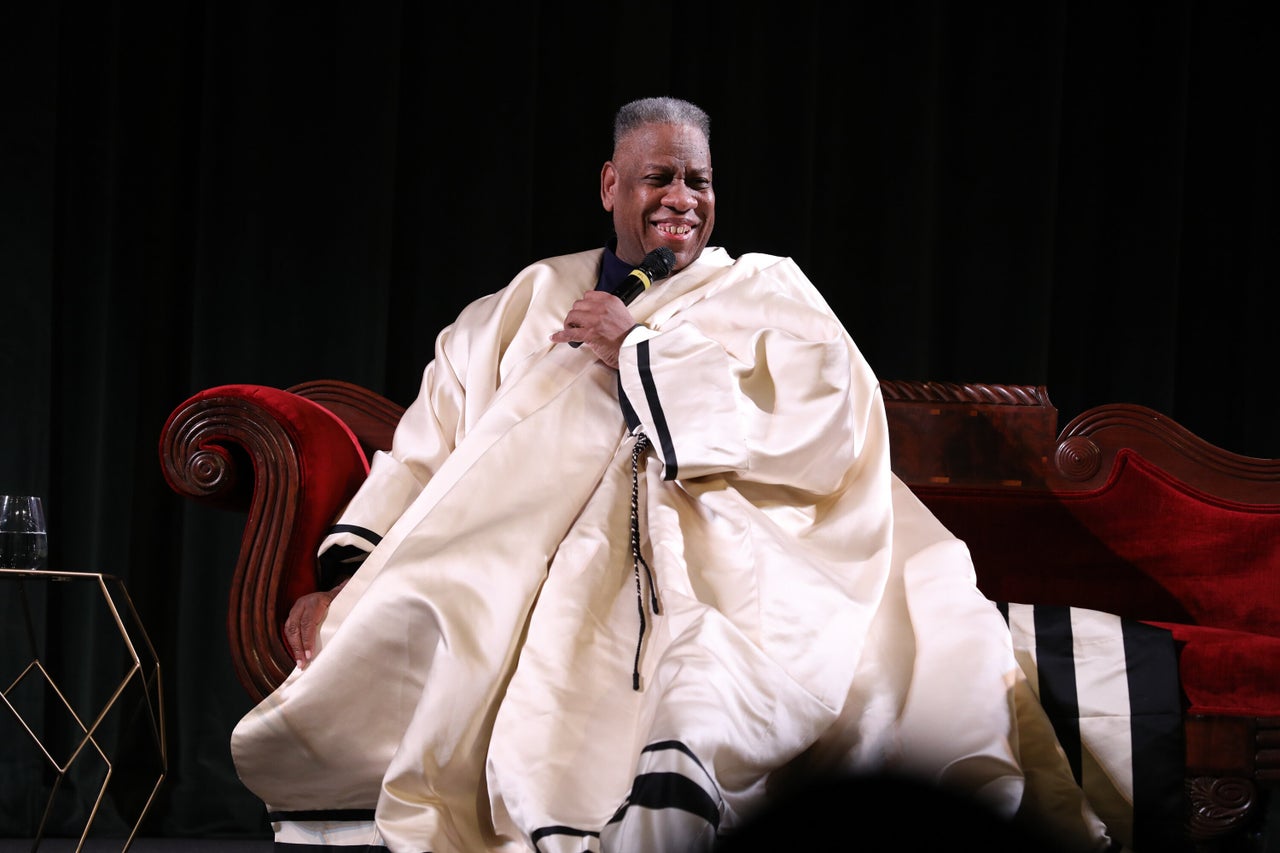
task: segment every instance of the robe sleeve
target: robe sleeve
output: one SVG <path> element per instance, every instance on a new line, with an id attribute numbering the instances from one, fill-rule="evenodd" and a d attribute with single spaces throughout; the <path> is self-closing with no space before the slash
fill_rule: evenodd
<path id="1" fill-rule="evenodd" d="M 730 474 L 740 479 L 827 494 L 837 490 L 848 475 L 847 459 L 855 458 L 863 424 L 851 401 L 851 385 L 861 371 L 855 362 L 856 352 L 839 322 L 811 302 L 776 294 L 744 311 L 741 298 L 722 309 L 713 300 L 659 331 L 638 325 L 626 338 L 619 359 L 620 403 L 632 429 L 644 430 L 664 466 L 663 479 L 671 480 Z"/>
<path id="2" fill-rule="evenodd" d="M 377 451 L 372 458 L 369 475 L 319 546 L 322 585 L 330 588 L 344 577 L 353 573 L 396 521 L 417 497 L 456 445 L 461 432 L 465 393 L 453 360 L 462 350 L 450 346 L 452 327 L 439 336 L 434 360 L 425 368 L 418 396 L 406 410 L 395 430 L 391 452 Z"/>

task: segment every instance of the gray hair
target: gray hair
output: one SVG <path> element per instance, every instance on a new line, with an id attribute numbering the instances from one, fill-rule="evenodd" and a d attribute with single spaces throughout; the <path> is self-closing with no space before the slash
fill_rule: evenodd
<path id="1" fill-rule="evenodd" d="M 671 97 L 654 97 L 635 100 L 621 106 L 615 116 L 613 134 L 614 148 L 629 133 L 643 126 L 653 124 L 670 124 L 696 127 L 710 143 L 710 118 L 704 110 L 689 101 Z"/>

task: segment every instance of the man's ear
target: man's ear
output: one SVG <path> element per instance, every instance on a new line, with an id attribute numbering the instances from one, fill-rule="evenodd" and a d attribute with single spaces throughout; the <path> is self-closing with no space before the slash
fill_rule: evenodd
<path id="1" fill-rule="evenodd" d="M 601 200 L 603 208 L 608 212 L 612 212 L 613 208 L 613 198 L 617 180 L 617 171 L 612 161 L 606 161 L 602 167 L 601 176 Z"/>

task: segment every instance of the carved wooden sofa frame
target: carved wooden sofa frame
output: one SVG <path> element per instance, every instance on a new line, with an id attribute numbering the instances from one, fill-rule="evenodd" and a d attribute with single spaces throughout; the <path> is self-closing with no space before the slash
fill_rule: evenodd
<path id="1" fill-rule="evenodd" d="M 1263 817 L 1280 779 L 1280 461 L 1242 457 L 1211 445 L 1160 413 L 1137 405 L 1101 405 L 1076 417 L 1058 433 L 1058 413 L 1042 386 L 883 381 L 894 471 L 972 551 L 981 589 L 993 600 L 1088 607 L 1170 628 L 1179 644 L 1186 705 L 1184 720 L 1187 833 L 1199 849 L 1232 848 L 1263 833 Z M 316 381 L 282 389 L 232 384 L 200 392 L 176 408 L 163 428 L 160 453 L 165 479 L 177 493 L 207 505 L 248 513 L 232 584 L 226 624 L 237 676 L 252 700 L 264 697 L 293 669 L 294 661 L 279 635 L 290 602 L 317 585 L 315 548 L 337 513 L 363 481 L 372 451 L 388 448 L 403 408 L 364 388 L 342 381 Z"/>

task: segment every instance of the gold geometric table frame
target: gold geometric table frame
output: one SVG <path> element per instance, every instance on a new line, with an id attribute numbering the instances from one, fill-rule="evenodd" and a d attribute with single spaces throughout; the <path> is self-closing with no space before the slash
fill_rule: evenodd
<path id="1" fill-rule="evenodd" d="M 125 652 L 126 670 L 104 705 L 93 716 L 78 714 L 33 647 L 32 658 L 3 689 L 3 701 L 32 739 L 56 775 L 31 850 L 39 849 L 60 786 L 77 758 L 89 750 L 97 753 L 106 768 L 106 772 L 89 813 L 76 847 L 76 853 L 82 850 L 106 793 L 114 768 L 113 763 L 98 741 L 99 728 L 129 687 L 136 683 L 146 699 L 147 716 L 159 761 L 158 776 L 122 848 L 122 853 L 132 845 L 143 820 L 153 804 L 167 771 L 162 689 L 158 659 L 122 581 L 116 577 L 104 574 L 20 569 L 0 569 L 0 581 L 16 582 L 23 597 L 23 605 L 30 627 L 30 610 L 25 581 L 96 584 L 106 609 L 114 621 Z M 75 723 L 77 740 L 64 761 L 59 762 L 33 726 L 11 700 L 15 690 L 29 679 L 41 679 Z"/>

